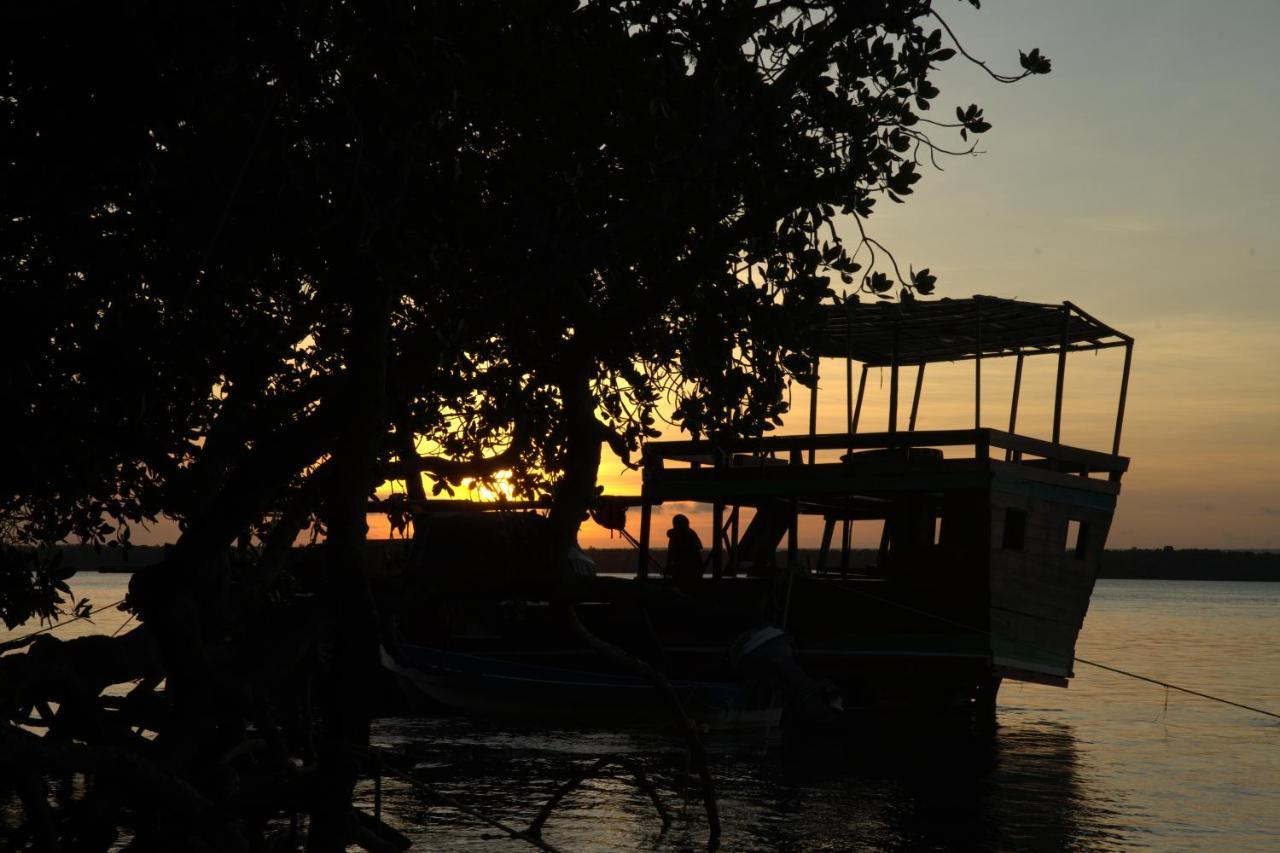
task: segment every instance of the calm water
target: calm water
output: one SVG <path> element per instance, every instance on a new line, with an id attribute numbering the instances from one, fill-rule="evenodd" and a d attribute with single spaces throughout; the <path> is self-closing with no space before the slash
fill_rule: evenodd
<path id="1" fill-rule="evenodd" d="M 710 743 L 721 800 L 725 850 L 811 851 L 905 849 L 1106 850 L 1148 847 L 1153 849 L 1280 850 L 1280 724 L 1263 716 L 1170 692 L 1131 680 L 1080 665 L 1070 690 L 1007 683 L 1001 691 L 996 734 L 977 738 L 921 726 L 888 734 L 881 732 L 837 746 L 724 739 Z M 413 754 L 421 774 L 442 791 L 522 829 L 557 785 L 600 755 L 621 755 L 642 763 L 662 786 L 676 822 L 664 835 L 650 803 L 624 777 L 594 780 L 568 797 L 547 823 L 544 838 L 564 850 L 678 850 L 699 848 L 706 836 L 699 803 L 681 800 L 683 761 L 679 744 L 658 736 L 572 731 L 539 731 L 453 720 L 403 718 L 378 723 L 377 742 Z M 1280 584 L 1125 581 L 1099 581 L 1078 649 L 1079 655 L 1273 710 L 1280 710 Z M 384 783 L 384 815 L 426 850 L 518 850 L 527 848 L 391 779 Z M 72 587 L 103 604 L 121 597 L 126 576 L 80 575 Z M 86 630 L 112 632 L 126 616 L 110 610 Z"/>

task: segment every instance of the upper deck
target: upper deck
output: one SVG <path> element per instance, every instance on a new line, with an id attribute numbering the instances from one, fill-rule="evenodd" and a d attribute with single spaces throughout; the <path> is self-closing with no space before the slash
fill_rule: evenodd
<path id="1" fill-rule="evenodd" d="M 834 497 L 874 500 L 907 491 L 984 487 L 994 477 L 1023 479 L 1105 495 L 1116 495 L 1130 460 L 1124 456 L 1063 445 L 993 429 L 770 436 L 710 446 L 708 442 L 690 441 L 651 442 L 645 447 L 643 498 L 646 502 L 697 501 L 751 504 L 776 498 L 823 503 Z"/>
<path id="2" fill-rule="evenodd" d="M 666 441 L 646 444 L 644 459 L 644 497 L 649 500 L 720 500 L 899 491 L 966 477 L 988 477 L 994 473 L 1036 477 L 1089 491 L 1114 493 L 1129 461 L 1119 453 L 1133 340 L 1067 301 L 1058 306 L 976 295 L 970 299 L 871 303 L 849 301 L 826 306 L 812 334 L 813 381 L 810 390 L 808 435 L 770 436 L 726 442 Z M 1126 349 L 1110 452 L 1068 446 L 1060 441 L 1067 355 L 1118 347 Z M 915 431 L 926 367 L 930 363 L 973 361 L 973 430 Z M 1052 432 L 1046 440 L 1016 433 L 1024 360 L 1038 354 L 1058 357 Z M 982 370 L 984 359 L 1016 358 L 1007 431 L 983 427 Z M 817 434 L 819 368 L 823 359 L 844 359 L 847 433 Z M 868 370 L 874 367 L 889 367 L 890 385 L 887 429 L 883 432 L 859 432 Z M 899 415 L 899 373 L 902 366 L 915 366 L 915 386 L 904 428 Z M 854 361 L 862 364 L 856 395 L 853 388 Z"/>
<path id="3" fill-rule="evenodd" d="M 1134 340 L 1067 301 L 1057 306 L 976 295 L 969 299 L 864 303 L 848 301 L 826 306 L 812 332 L 808 432 L 800 435 L 771 435 L 725 441 L 695 440 L 650 442 L 644 447 L 640 567 L 646 572 L 650 506 L 671 501 L 704 501 L 713 507 L 712 564 L 718 577 L 724 551 L 737 552 L 739 508 L 756 508 L 771 541 L 784 530 L 764 516 L 787 517 L 789 561 L 796 559 L 798 515 L 824 516 L 824 553 L 835 523 L 843 523 L 843 551 L 849 550 L 849 524 L 858 519 L 886 519 L 903 500 L 923 495 L 957 494 L 1016 485 L 1017 490 L 1110 514 L 1130 460 L 1119 453 Z M 1064 385 L 1069 354 L 1123 347 L 1124 357 L 1110 451 L 1071 446 L 1061 442 Z M 973 429 L 916 431 L 926 365 L 940 362 L 973 362 Z M 1051 433 L 1045 439 L 1017 433 L 1024 360 L 1036 356 L 1054 356 L 1057 362 Z M 982 383 L 984 361 L 1011 357 L 1015 363 L 1007 430 L 984 426 Z M 819 374 L 823 360 L 844 360 L 846 432 L 817 433 Z M 859 431 L 869 369 L 889 368 L 888 428 L 878 432 Z M 906 417 L 900 417 L 900 368 L 912 366 L 915 380 Z M 855 393 L 854 362 L 862 364 Z"/>

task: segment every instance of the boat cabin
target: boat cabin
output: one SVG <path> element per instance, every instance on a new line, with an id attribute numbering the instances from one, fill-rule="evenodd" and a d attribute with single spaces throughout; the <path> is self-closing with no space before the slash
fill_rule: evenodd
<path id="1" fill-rule="evenodd" d="M 822 360 L 844 360 L 845 432 L 817 433 L 818 385 L 811 387 L 807 434 L 768 435 L 731 442 L 654 441 L 644 447 L 638 576 L 653 573 L 651 508 L 667 502 L 699 502 L 710 506 L 713 527 L 707 568 L 721 590 L 738 578 L 768 578 L 784 570 L 796 574 L 787 625 L 806 657 L 832 657 L 815 669 L 835 674 L 837 658 L 942 660 L 962 655 L 996 681 L 1007 677 L 1065 685 L 1128 461 L 1120 449 L 1133 340 L 1070 303 L 1040 304 L 986 296 L 964 299 L 829 305 L 813 342 L 814 374 Z M 1110 448 L 1090 449 L 1062 444 L 1063 393 L 1069 354 L 1123 347 L 1124 363 L 1117 381 L 1114 432 Z M 940 431 L 916 430 L 926 366 L 939 362 L 973 362 L 973 428 Z M 1037 355 L 1057 359 L 1051 434 L 1037 437 L 1017 431 L 1024 361 Z M 984 363 L 997 358 L 1016 360 L 1006 430 L 984 425 L 982 386 Z M 862 409 L 870 369 L 888 370 L 888 424 L 869 431 Z M 801 567 L 798 530 L 805 515 L 822 519 L 819 556 Z M 880 522 L 880 542 L 870 560 L 851 549 L 851 527 L 867 520 Z M 903 375 L 915 381 L 908 406 L 899 402 Z"/>

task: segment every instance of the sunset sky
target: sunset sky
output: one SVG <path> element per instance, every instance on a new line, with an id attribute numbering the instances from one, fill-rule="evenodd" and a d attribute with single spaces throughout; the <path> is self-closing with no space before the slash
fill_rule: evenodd
<path id="1" fill-rule="evenodd" d="M 928 171 L 907 205 L 881 204 L 870 222 L 872 233 L 892 248 L 901 261 L 939 274 L 938 295 L 960 297 L 979 293 L 1049 302 L 1068 299 L 1137 339 L 1122 452 L 1132 456 L 1109 546 L 1280 548 L 1280 289 L 1276 227 L 1280 222 L 1280 170 L 1274 153 L 1280 130 L 1280 1 L 1248 0 L 1208 3 L 1185 0 L 987 0 L 979 12 L 958 1 L 937 4 L 969 51 L 1001 70 L 1017 69 L 1017 50 L 1038 47 L 1054 61 L 1052 74 L 1002 87 L 958 57 L 939 78 L 941 104 L 979 103 L 995 127 L 982 138 L 983 157 L 944 161 L 945 174 Z M 1063 441 L 1106 449 L 1120 374 L 1120 350 L 1069 358 Z M 968 426 L 972 415 L 970 366 L 932 366 L 926 375 L 920 427 Z M 1052 401 L 1053 358 L 1029 359 L 1019 431 L 1048 436 Z M 838 431 L 843 417 L 843 365 L 825 363 L 819 430 Z M 992 365 L 984 377 L 984 408 L 993 427 L 1006 417 L 1012 365 Z M 638 477 L 622 475 L 616 463 L 601 470 L 612 492 L 638 492 Z M 805 430 L 807 399 L 799 393 L 787 431 Z M 867 412 L 868 424 L 883 429 L 883 393 Z M 587 524 L 584 544 L 609 544 L 608 534 Z"/>

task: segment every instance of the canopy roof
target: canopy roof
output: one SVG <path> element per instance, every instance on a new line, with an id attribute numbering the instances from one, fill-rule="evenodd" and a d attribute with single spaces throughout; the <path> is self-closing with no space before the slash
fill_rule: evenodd
<path id="1" fill-rule="evenodd" d="M 817 352 L 821 357 L 851 358 L 871 366 L 889 366 L 896 362 L 903 365 L 985 358 L 1095 350 L 1132 344 L 1132 338 L 1102 323 L 1069 302 L 1058 304 L 1031 303 L 997 297 L 976 295 L 965 299 L 914 300 L 907 302 L 848 303 L 826 307 L 826 317 L 818 333 Z"/>

